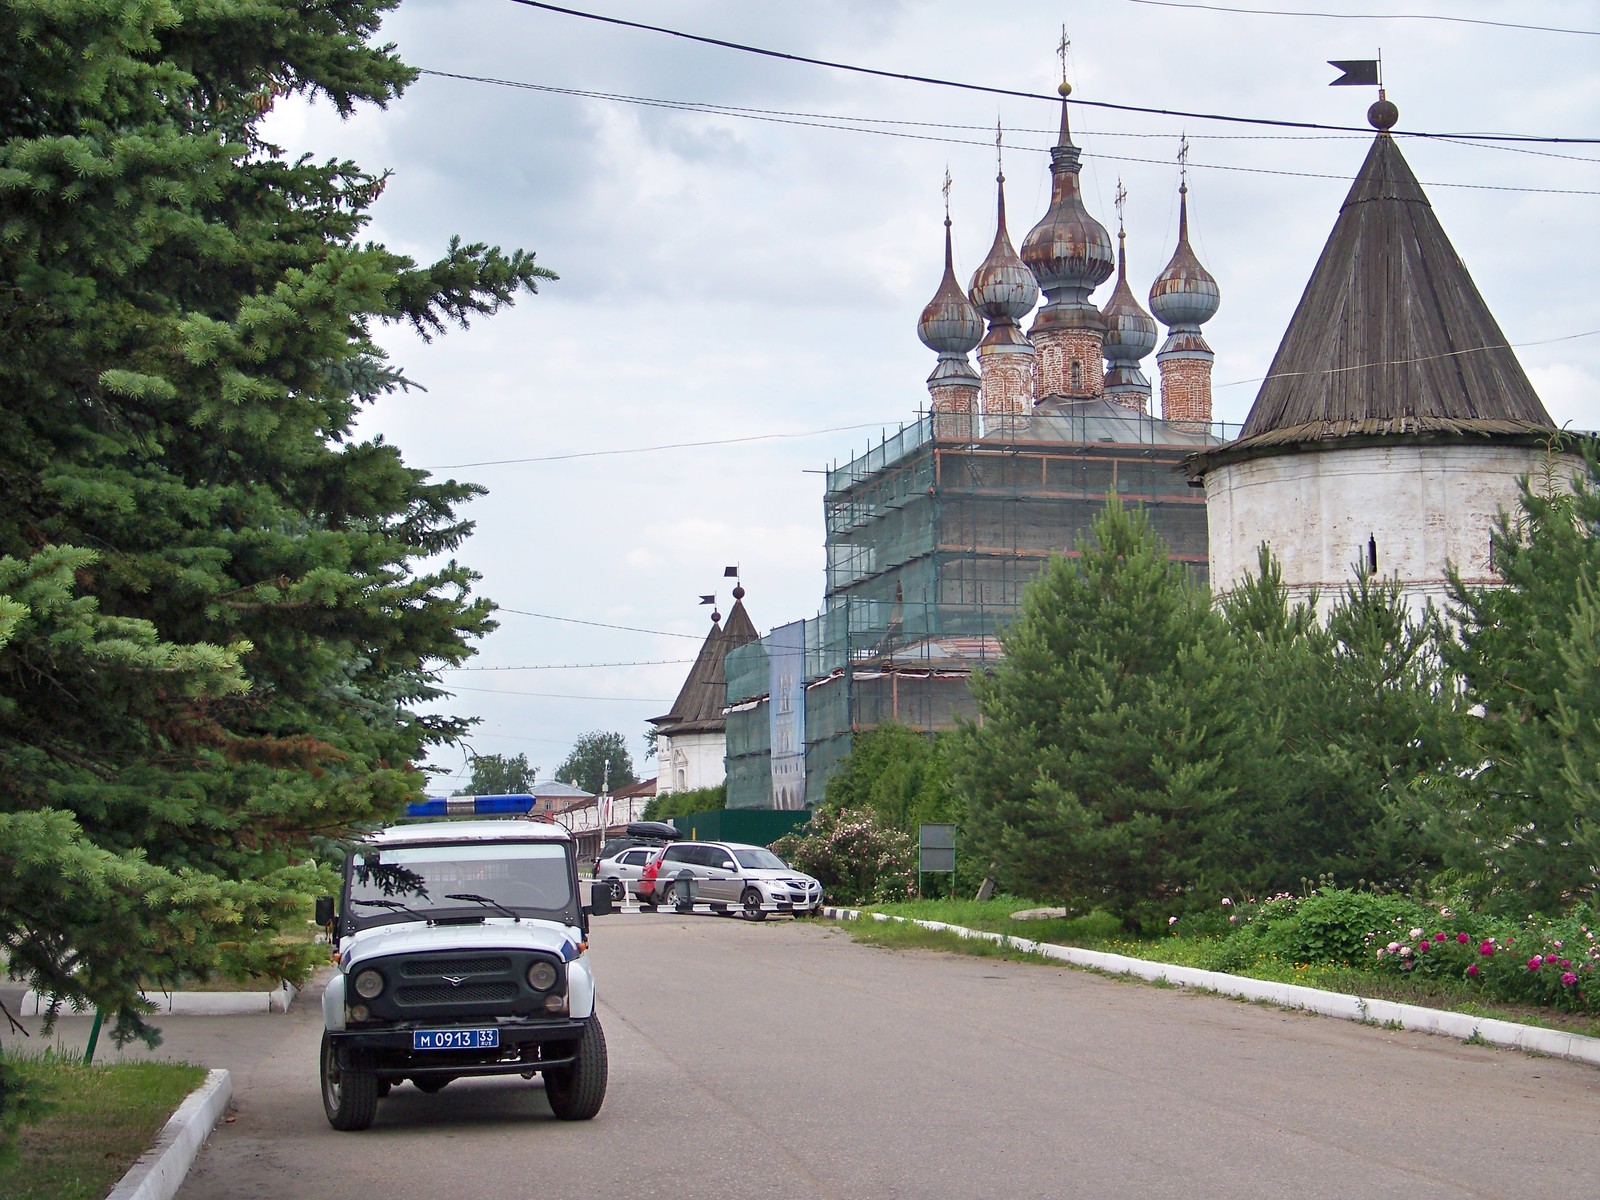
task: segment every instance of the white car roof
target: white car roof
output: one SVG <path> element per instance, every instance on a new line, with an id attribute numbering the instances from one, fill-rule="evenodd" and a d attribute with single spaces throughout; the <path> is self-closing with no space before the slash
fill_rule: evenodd
<path id="1" fill-rule="evenodd" d="M 433 821 L 389 827 L 369 835 L 363 842 L 370 845 L 385 846 L 439 842 L 527 842 L 532 841 L 565 842 L 570 840 L 570 834 L 564 827 L 550 822 L 522 820 L 476 820 L 472 821 Z"/>

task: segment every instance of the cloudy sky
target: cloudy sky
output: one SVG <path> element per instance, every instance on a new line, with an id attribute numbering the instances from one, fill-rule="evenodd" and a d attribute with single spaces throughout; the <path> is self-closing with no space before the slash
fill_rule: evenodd
<path id="1" fill-rule="evenodd" d="M 760 630 L 816 614 L 823 587 L 822 467 L 848 459 L 925 408 L 933 357 L 915 338 L 915 322 L 942 271 L 943 176 L 949 168 L 957 275 L 968 278 L 993 238 L 996 121 L 1005 126 L 1008 222 L 1016 243 L 1047 207 L 1061 23 L 1067 21 L 1075 101 L 1363 128 L 1372 88 L 1330 88 L 1326 60 L 1383 57 L 1385 83 L 1402 116 L 1396 131 L 1593 138 L 1600 130 L 1600 7 L 1588 0 L 1323 0 L 1241 0 L 1236 9 L 1152 0 L 1013 1 L 1000 7 L 953 0 L 570 0 L 590 12 L 800 56 L 1028 93 L 1033 99 L 899 81 L 763 57 L 499 0 L 406 0 L 382 31 L 424 75 L 396 105 L 341 123 L 326 107 L 280 106 L 271 131 L 288 150 L 341 155 L 394 175 L 374 214 L 373 237 L 422 261 L 439 256 L 449 236 L 532 250 L 559 278 L 509 311 L 426 345 L 395 331 L 385 344 L 422 391 L 386 401 L 363 425 L 403 447 L 409 463 L 490 488 L 469 510 L 478 528 L 460 556 L 482 574 L 481 590 L 507 610 L 468 671 L 449 673 L 455 711 L 482 718 L 469 746 L 436 754 L 442 788 L 463 780 L 467 753 L 526 754 L 545 779 L 584 731 L 622 732 L 643 775 L 645 719 L 667 711 L 710 620 L 700 594 L 731 604 L 723 566 L 738 564 Z M 1080 107 L 1072 110 L 1089 209 L 1114 233 L 1117 179 L 1126 185 L 1129 271 L 1141 301 L 1176 243 L 1179 136 L 1189 136 L 1191 240 L 1222 289 L 1222 310 L 1210 324 L 1217 419 L 1242 422 L 1371 135 Z M 1410 137 L 1401 145 L 1450 236 L 1558 424 L 1600 429 L 1600 144 L 1458 143 Z M 1295 5 L 1350 17 L 1288 14 Z"/>

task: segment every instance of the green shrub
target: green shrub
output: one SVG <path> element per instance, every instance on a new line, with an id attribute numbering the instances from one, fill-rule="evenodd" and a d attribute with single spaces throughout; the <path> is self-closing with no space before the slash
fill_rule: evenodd
<path id="1" fill-rule="evenodd" d="M 803 829 L 786 835 L 773 844 L 773 851 L 797 869 L 815 876 L 822 884 L 826 897 L 834 903 L 849 904 L 904 900 L 916 893 L 915 846 L 904 833 L 886 826 L 870 812 L 818 811 Z"/>

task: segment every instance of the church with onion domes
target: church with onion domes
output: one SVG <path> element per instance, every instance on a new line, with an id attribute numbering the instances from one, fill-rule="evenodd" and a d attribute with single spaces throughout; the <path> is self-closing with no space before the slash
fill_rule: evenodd
<path id="1" fill-rule="evenodd" d="M 1052 555 L 1072 556 L 1110 495 L 1142 507 L 1175 561 L 1223 595 L 1256 570 L 1260 546 L 1271 548 L 1293 597 L 1328 607 L 1358 573 L 1395 580 L 1414 609 L 1442 600 L 1451 568 L 1472 584 L 1495 582 L 1489 536 L 1499 512 L 1516 510 L 1521 477 L 1562 480 L 1580 466 L 1545 411 L 1390 133 L 1399 112 L 1382 94 L 1368 115 L 1377 132 L 1243 428 L 1232 439 L 1212 418 L 1213 351 L 1202 328 L 1220 309 L 1221 287 L 1191 246 L 1187 173 L 1180 182 L 1177 245 L 1140 306 L 1128 274 L 1119 182 L 1117 243 L 1085 206 L 1063 82 L 1060 132 L 1050 152 L 1051 200 L 1016 250 L 1007 226 L 1004 172 L 997 175 L 994 241 L 964 290 L 958 283 L 946 211 L 943 274 L 916 327 L 921 342 L 936 355 L 926 416 L 826 474 L 826 585 L 821 612 L 731 652 L 726 661 L 729 807 L 812 806 L 859 731 L 892 722 L 931 732 L 977 715 L 967 684 L 973 672 L 1002 652 L 995 630 L 1017 613 L 1025 586 Z M 779 744 L 787 748 L 781 789 L 773 767 Z M 1142 367 L 1154 351 L 1159 393 Z M 1092 294 L 1116 276 L 1103 308 Z"/>

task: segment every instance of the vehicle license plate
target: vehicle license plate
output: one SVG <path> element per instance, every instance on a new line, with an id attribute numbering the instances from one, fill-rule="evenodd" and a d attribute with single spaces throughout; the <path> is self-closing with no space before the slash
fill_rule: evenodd
<path id="1" fill-rule="evenodd" d="M 418 1051 L 431 1050 L 468 1050 L 497 1048 L 499 1044 L 499 1030 L 495 1028 L 469 1028 L 465 1029 L 413 1030 L 413 1049 Z"/>

